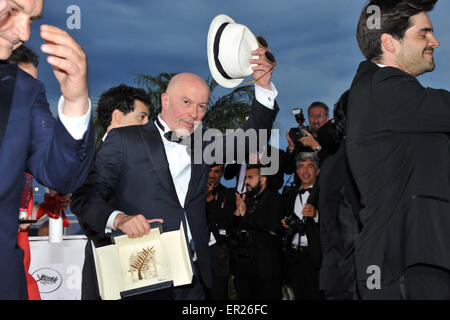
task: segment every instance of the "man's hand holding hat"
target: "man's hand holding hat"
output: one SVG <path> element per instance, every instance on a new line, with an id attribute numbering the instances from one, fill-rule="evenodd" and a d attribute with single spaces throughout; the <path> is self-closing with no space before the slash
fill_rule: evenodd
<path id="1" fill-rule="evenodd" d="M 264 55 L 266 50 L 262 48 L 258 48 L 250 53 L 254 56 L 258 56 L 258 59 L 251 59 L 249 60 L 251 64 L 256 64 L 256 66 L 253 66 L 254 73 L 252 75 L 255 80 L 257 80 L 256 84 L 262 88 L 270 90 L 270 86 L 271 78 L 274 66 L 268 62 Z"/>
<path id="2" fill-rule="evenodd" d="M 247 26 L 237 23 L 227 15 L 221 14 L 212 19 L 208 33 L 207 42 L 207 52 L 209 68 L 214 80 L 220 85 L 226 88 L 234 88 L 241 84 L 245 77 L 252 75 L 255 80 L 250 82 L 255 82 L 261 87 L 270 90 L 271 71 L 276 64 L 272 55 L 259 45 L 256 37 Z M 271 64 L 266 57 L 271 57 L 273 61 Z"/>

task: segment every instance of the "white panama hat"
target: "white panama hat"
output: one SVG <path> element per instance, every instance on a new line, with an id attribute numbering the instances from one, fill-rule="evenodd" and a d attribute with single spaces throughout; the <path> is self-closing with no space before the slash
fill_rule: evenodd
<path id="1" fill-rule="evenodd" d="M 250 52 L 258 48 L 258 44 L 256 38 L 249 28 L 241 24 L 234 23 L 236 22 L 224 13 L 215 17 L 211 22 L 208 34 L 207 47 L 208 62 L 211 74 L 217 83 L 222 86 L 228 88 L 232 88 L 238 86 L 245 78 L 253 73 L 252 66 L 249 61 L 252 57 Z"/>

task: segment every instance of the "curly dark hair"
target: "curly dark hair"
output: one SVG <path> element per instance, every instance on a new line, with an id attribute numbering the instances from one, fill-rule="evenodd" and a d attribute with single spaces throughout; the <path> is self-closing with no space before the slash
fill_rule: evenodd
<path id="1" fill-rule="evenodd" d="M 371 0 L 363 9 L 358 24 L 356 37 L 361 51 L 367 60 L 379 63 L 382 57 L 381 36 L 384 32 L 390 35 L 399 40 L 403 40 L 407 30 L 412 26 L 409 18 L 421 12 L 428 12 L 433 9 L 438 0 Z M 376 28 L 370 29 L 368 25 L 368 21 L 372 14 L 367 12 L 370 6 L 379 6 L 381 13 L 380 21 L 381 25 L 380 28 Z"/>
<path id="2" fill-rule="evenodd" d="M 120 86 L 113 87 L 103 93 L 102 94 L 98 102 L 97 109 L 97 117 L 100 124 L 104 131 L 106 131 L 112 120 L 112 114 L 115 109 L 117 109 L 126 114 L 134 111 L 134 101 L 139 100 L 149 107 L 151 103 L 149 95 L 143 89 L 132 87 L 122 84 L 118 85 Z"/>

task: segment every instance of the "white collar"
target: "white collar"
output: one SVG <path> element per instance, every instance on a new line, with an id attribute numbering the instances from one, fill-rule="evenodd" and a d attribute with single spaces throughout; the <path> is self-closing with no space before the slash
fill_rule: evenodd
<path id="1" fill-rule="evenodd" d="M 165 133 L 171 130 L 170 129 L 169 127 L 161 117 L 161 114 L 159 114 L 158 117 L 159 122 L 161 123 L 164 129 L 163 133 Z M 157 124 L 158 129 L 161 131 L 162 131 L 160 127 Z"/>

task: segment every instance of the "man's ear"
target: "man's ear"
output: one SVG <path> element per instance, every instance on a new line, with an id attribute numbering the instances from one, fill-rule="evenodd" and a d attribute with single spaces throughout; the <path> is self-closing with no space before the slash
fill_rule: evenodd
<path id="1" fill-rule="evenodd" d="M 318 176 L 320 172 L 320 168 L 316 170 L 316 178 Z"/>
<path id="2" fill-rule="evenodd" d="M 161 96 L 161 100 L 162 110 L 166 110 L 168 105 L 169 99 L 169 97 L 167 93 L 163 93 Z"/>
<path id="3" fill-rule="evenodd" d="M 111 124 L 113 127 L 117 127 L 120 126 L 122 117 L 123 117 L 123 114 L 119 109 L 115 109 L 112 113 L 111 120 Z"/>
<path id="4" fill-rule="evenodd" d="M 263 185 L 267 185 L 267 177 L 265 176 L 261 176 L 261 182 Z"/>
<path id="5" fill-rule="evenodd" d="M 396 48 L 395 46 L 395 42 L 399 40 L 397 40 L 391 35 L 387 33 L 383 33 L 381 36 L 381 45 L 383 52 L 395 53 Z"/>

